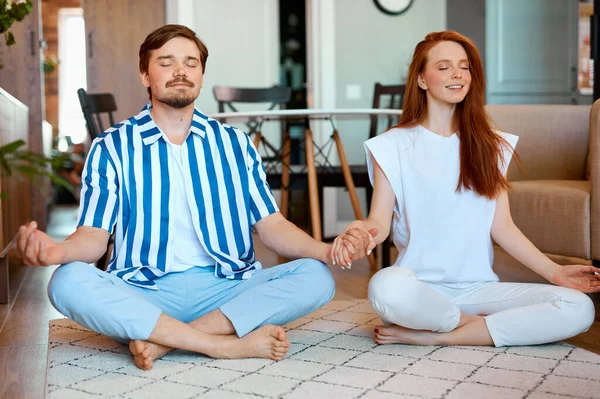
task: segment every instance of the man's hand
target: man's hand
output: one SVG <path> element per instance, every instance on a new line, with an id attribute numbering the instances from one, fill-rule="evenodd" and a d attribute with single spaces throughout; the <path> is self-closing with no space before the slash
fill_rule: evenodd
<path id="1" fill-rule="evenodd" d="M 369 255 L 376 246 L 374 238 L 378 233 L 378 229 L 372 229 L 367 232 L 358 224 L 349 224 L 347 229 L 335 239 L 331 249 L 331 257 L 334 265 L 339 265 L 343 268 L 350 268 L 353 260 L 361 259 Z"/>
<path id="2" fill-rule="evenodd" d="M 37 223 L 33 221 L 28 224 L 20 227 L 17 240 L 17 250 L 23 261 L 26 265 L 41 266 L 46 266 L 64 263 L 66 252 L 64 248 L 56 243 L 53 239 L 43 232 L 37 229 Z"/>
<path id="3" fill-rule="evenodd" d="M 569 265 L 565 266 L 559 266 L 552 278 L 552 282 L 557 285 L 575 289 L 585 293 L 589 293 L 600 292 L 600 269 L 593 266 L 585 265 Z"/>

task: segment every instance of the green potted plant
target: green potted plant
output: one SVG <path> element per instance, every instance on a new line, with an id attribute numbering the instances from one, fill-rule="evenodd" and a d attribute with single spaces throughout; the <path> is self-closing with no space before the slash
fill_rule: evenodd
<path id="1" fill-rule="evenodd" d="M 44 74 L 48 75 L 53 73 L 55 71 L 58 66 L 59 62 L 57 57 L 55 56 L 46 56 L 43 61 L 43 68 Z"/>
<path id="2" fill-rule="evenodd" d="M 67 155 L 59 154 L 49 158 L 39 154 L 26 150 L 21 149 L 26 143 L 22 140 L 19 140 L 0 146 L 0 177 L 10 177 L 14 176 L 27 178 L 31 180 L 42 178 L 47 178 L 51 180 L 57 188 L 63 188 L 72 193 L 74 188 L 67 180 L 59 176 L 56 172 L 66 167 L 70 161 Z M 6 198 L 7 193 L 0 191 L 0 199 Z"/>

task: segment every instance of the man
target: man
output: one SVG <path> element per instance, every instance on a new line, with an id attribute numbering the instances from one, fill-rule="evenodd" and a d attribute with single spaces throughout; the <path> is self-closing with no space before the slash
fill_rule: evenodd
<path id="1" fill-rule="evenodd" d="M 282 325 L 317 309 L 327 303 L 334 295 L 334 281 L 325 263 L 330 261 L 330 246 L 316 241 L 281 216 L 266 181 L 260 157 L 247 136 L 239 130 L 209 118 L 194 108 L 194 101 L 199 94 L 209 51 L 190 29 L 177 25 L 166 25 L 150 34 L 140 48 L 140 76 L 150 95 L 151 103 L 137 115 L 109 129 L 92 144 L 83 173 L 78 229 L 62 243 L 56 243 L 32 223 L 20 228 L 18 247 L 26 263 L 33 265 L 62 264 L 53 275 L 48 288 L 50 300 L 58 310 L 81 325 L 129 344 L 136 365 L 147 371 L 156 360 L 175 347 L 219 358 L 260 357 L 281 360 L 289 348 Z M 264 270 L 253 254 L 252 227 L 256 230 L 265 246 L 288 258 L 307 258 Z M 116 242 L 106 273 L 88 265 L 101 257 L 113 232 Z M 364 235 L 356 238 L 356 248 L 364 248 L 373 240 Z M 356 252 L 353 259 L 364 256 Z"/>

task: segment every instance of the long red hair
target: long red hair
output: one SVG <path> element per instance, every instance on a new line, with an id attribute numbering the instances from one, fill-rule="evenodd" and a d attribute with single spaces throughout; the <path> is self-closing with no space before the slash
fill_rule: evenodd
<path id="1" fill-rule="evenodd" d="M 424 40 L 418 43 L 415 49 L 408 73 L 402 114 L 397 127 L 410 127 L 422 123 L 427 116 L 427 99 L 426 92 L 418 86 L 417 81 L 419 74 L 424 71 L 430 50 L 441 41 L 451 41 L 460 44 L 467 54 L 472 80 L 469 91 L 464 100 L 457 104 L 453 118 L 458 130 L 460 141 L 460 172 L 457 190 L 468 189 L 475 191 L 479 195 L 492 199 L 496 198 L 505 190 L 509 188 L 509 184 L 499 167 L 499 160 L 504 162 L 502 148 L 510 148 L 508 143 L 492 129 L 489 116 L 485 109 L 485 82 L 481 58 L 475 45 L 470 39 L 454 31 L 430 32 Z"/>

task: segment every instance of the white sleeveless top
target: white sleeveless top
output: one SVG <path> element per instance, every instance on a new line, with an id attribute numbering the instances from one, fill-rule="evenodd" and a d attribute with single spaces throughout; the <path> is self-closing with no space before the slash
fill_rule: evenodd
<path id="1" fill-rule="evenodd" d="M 410 267 L 421 281 L 467 285 L 473 282 L 498 281 L 498 276 L 492 271 L 493 255 L 491 228 L 497 203 L 470 190 L 456 191 L 460 170 L 460 140 L 457 134 L 447 137 L 436 134 L 419 125 L 411 128 L 396 128 L 365 142 L 369 175 L 373 184 L 374 160 L 378 163 L 388 179 L 395 194 L 396 202 L 394 206 L 392 230 L 394 244 L 400 253 L 394 265 Z M 503 150 L 504 161 L 500 160 L 501 171 L 505 174 L 518 139 L 515 135 L 498 132 L 513 148 Z"/>

